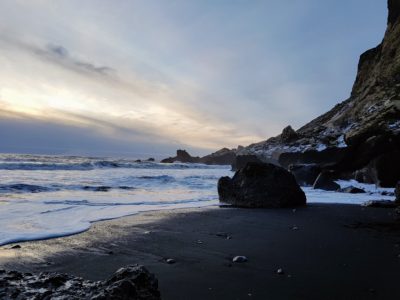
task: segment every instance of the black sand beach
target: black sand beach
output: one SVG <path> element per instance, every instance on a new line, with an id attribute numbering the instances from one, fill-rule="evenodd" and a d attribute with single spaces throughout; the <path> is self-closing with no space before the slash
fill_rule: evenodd
<path id="1" fill-rule="evenodd" d="M 305 208 L 293 209 L 258 210 L 214 207 L 210 208 L 149 212 L 119 219 L 95 223 L 87 232 L 67 237 L 19 244 L 22 248 L 10 249 L 13 245 L 7 245 L 0 248 L 0 268 L 34 272 L 53 271 L 67 273 L 93 280 L 105 279 L 122 266 L 133 264 L 142 264 L 158 277 L 162 299 L 383 299 L 400 299 L 400 291 L 397 286 L 400 275 L 400 225 L 392 209 L 368 208 L 352 205 L 334 205 L 312 204 Z M 232 263 L 232 258 L 238 255 L 246 256 L 249 261 L 242 263 Z M 165 262 L 168 258 L 176 260 L 172 265 Z M 277 269 L 282 269 L 284 274 L 278 274 Z"/>

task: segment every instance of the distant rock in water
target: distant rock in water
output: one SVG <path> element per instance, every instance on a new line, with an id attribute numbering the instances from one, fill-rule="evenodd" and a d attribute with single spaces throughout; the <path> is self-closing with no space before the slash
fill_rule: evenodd
<path id="1" fill-rule="evenodd" d="M 0 299 L 69 299 L 114 300 L 130 299 L 135 300 L 157 300 L 161 299 L 158 289 L 158 280 L 142 266 L 135 265 L 119 269 L 112 277 L 104 281 L 92 282 L 81 278 L 63 274 L 53 273 L 41 273 L 37 275 L 33 275 L 29 273 L 22 273 L 15 271 L 10 271 L 0 270 Z"/>
<path id="2" fill-rule="evenodd" d="M 302 206 L 306 204 L 306 196 L 297 183 L 293 175 L 284 169 L 275 165 L 266 163 L 260 163 L 250 162 L 243 168 L 237 171 L 232 178 L 226 177 L 220 178 L 218 185 L 219 201 L 240 207 L 259 208 L 274 208 Z"/>
<path id="3" fill-rule="evenodd" d="M 193 157 L 185 150 L 177 150 L 177 153 L 175 157 L 171 157 L 161 160 L 161 163 L 172 163 L 176 162 L 189 163 L 198 163 L 200 162 L 200 158 L 198 157 Z"/>
<path id="4" fill-rule="evenodd" d="M 212 165 L 232 165 L 236 158 L 236 150 L 234 149 L 223 148 L 209 155 L 200 158 L 200 162 L 205 164 Z"/>
<path id="5" fill-rule="evenodd" d="M 161 160 L 161 163 L 172 163 L 176 162 L 191 163 L 201 163 L 209 165 L 229 165 L 233 164 L 236 158 L 236 149 L 223 148 L 213 153 L 200 158 L 201 157 L 193 157 L 185 150 L 177 150 L 177 153 L 175 157 L 171 157 Z"/>

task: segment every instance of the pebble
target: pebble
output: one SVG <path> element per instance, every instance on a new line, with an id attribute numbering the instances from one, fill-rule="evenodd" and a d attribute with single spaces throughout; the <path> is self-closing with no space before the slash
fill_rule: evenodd
<path id="1" fill-rule="evenodd" d="M 169 264 L 173 264 L 177 261 L 173 260 L 175 259 L 170 258 L 166 259 L 166 263 Z"/>
<path id="2" fill-rule="evenodd" d="M 248 260 L 246 256 L 235 256 L 232 260 L 232 262 L 236 263 L 240 263 L 247 262 Z"/>
<path id="3" fill-rule="evenodd" d="M 203 241 L 199 240 L 197 240 L 196 243 L 199 244 L 203 244 Z"/>
<path id="4" fill-rule="evenodd" d="M 281 268 L 280 268 L 276 270 L 276 273 L 280 275 L 283 275 L 284 274 L 284 270 Z"/>
<path id="5" fill-rule="evenodd" d="M 297 226 L 293 226 L 292 229 L 293 230 L 298 230 L 298 227 Z"/>

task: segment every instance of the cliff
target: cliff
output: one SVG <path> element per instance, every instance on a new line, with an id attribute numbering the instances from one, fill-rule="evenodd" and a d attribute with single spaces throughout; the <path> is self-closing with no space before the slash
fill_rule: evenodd
<path id="1" fill-rule="evenodd" d="M 259 143 L 253 144 L 239 151 L 238 155 L 255 155 L 264 160 L 273 159 L 287 168 L 289 164 L 310 163 L 317 163 L 325 167 L 335 170 L 343 176 L 352 177 L 371 169 L 377 164 L 382 165 L 374 160 L 385 161 L 395 159 L 392 163 L 396 165 L 397 161 L 393 152 L 400 150 L 400 0 L 388 0 L 388 9 L 389 13 L 386 32 L 382 41 L 378 46 L 365 52 L 360 56 L 357 74 L 350 97 L 326 113 L 308 123 L 296 131 L 286 127 L 281 135 Z M 384 182 L 378 178 L 377 171 L 373 170 L 364 176 L 365 181 L 374 182 L 382 186 L 392 185 L 394 179 Z M 387 161 L 385 168 L 391 164 Z M 394 176 L 398 176 L 398 171 Z"/>

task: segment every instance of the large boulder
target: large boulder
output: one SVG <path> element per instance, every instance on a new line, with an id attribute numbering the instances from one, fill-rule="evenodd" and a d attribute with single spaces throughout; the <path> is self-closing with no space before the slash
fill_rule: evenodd
<path id="1" fill-rule="evenodd" d="M 103 300 L 157 300 L 161 299 L 158 289 L 158 280 L 142 266 L 134 265 L 119 269 L 111 278 L 107 280 L 94 282 L 70 275 L 55 273 L 42 273 L 35 275 L 28 273 L 22 273 L 15 271 L 10 271 L 0 270 L 0 293 L 1 299 L 80 299 Z"/>
<path id="2" fill-rule="evenodd" d="M 337 191 L 340 189 L 340 185 L 335 182 L 334 180 L 336 179 L 335 174 L 334 172 L 326 170 L 325 170 L 320 173 L 313 186 L 314 189 L 320 189 L 330 191 Z"/>
<path id="3" fill-rule="evenodd" d="M 189 163 L 198 163 L 200 162 L 200 158 L 198 157 L 193 157 L 185 150 L 177 150 L 177 153 L 175 157 L 171 157 L 161 160 L 161 163 L 172 163 L 176 162 Z"/>
<path id="4" fill-rule="evenodd" d="M 261 208 L 270 208 L 291 207 L 302 206 L 306 204 L 306 196 L 297 183 L 293 175 L 283 168 L 272 164 L 266 163 L 249 162 L 245 167 L 237 171 L 232 178 L 226 177 L 219 178 L 218 187 L 219 198 L 221 202 L 231 204 L 238 207 Z"/>
<path id="5" fill-rule="evenodd" d="M 262 163 L 262 161 L 255 155 L 238 155 L 235 160 L 232 164 L 232 171 L 236 171 L 243 168 L 249 163 L 251 162 Z"/>
<path id="6" fill-rule="evenodd" d="M 298 165 L 290 165 L 288 169 L 295 177 L 297 182 L 300 186 L 312 186 L 320 173 L 322 171 L 320 166 L 316 164 L 300 164 Z"/>

